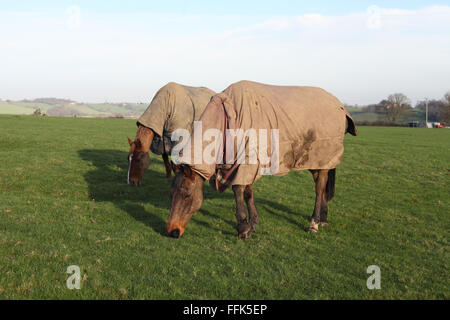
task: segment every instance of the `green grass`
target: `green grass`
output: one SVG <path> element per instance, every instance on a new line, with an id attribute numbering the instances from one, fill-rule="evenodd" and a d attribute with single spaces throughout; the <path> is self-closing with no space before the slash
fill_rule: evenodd
<path id="1" fill-rule="evenodd" d="M 362 112 L 355 112 L 351 114 L 354 121 L 356 122 L 365 121 L 372 122 L 376 121 L 385 120 L 385 118 L 384 117 L 379 115 L 379 114 L 374 113 Z"/>
<path id="2" fill-rule="evenodd" d="M 169 180 L 165 179 L 162 160 L 154 155 L 142 187 L 133 188 L 126 185 L 127 136 L 134 137 L 136 130 L 135 121 L 119 119 L 84 119 L 22 116 L 0 116 L 0 299 L 7 299 L 128 299 L 450 299 L 449 268 L 449 191 L 450 129 L 428 129 L 360 127 L 358 137 L 346 136 L 344 160 L 337 170 L 336 196 L 330 204 L 329 226 L 314 234 L 305 233 L 314 204 L 314 185 L 308 172 L 293 172 L 283 177 L 264 177 L 255 184 L 255 196 L 261 219 L 257 234 L 247 241 L 237 239 L 235 228 L 235 205 L 231 191 L 219 195 L 205 186 L 205 200 L 201 210 L 190 220 L 183 239 L 177 240 L 162 236 L 169 211 Z M 81 290 L 66 289 L 66 268 L 71 265 L 80 265 L 83 280 Z M 368 290 L 366 268 L 374 264 L 381 268 L 381 290 Z"/>

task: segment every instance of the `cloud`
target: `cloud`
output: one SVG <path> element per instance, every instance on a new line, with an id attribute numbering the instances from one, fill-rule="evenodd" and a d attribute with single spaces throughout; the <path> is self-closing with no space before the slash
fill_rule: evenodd
<path id="1" fill-rule="evenodd" d="M 299 31 L 303 30 L 318 31 L 325 29 L 336 34 L 351 29 L 354 31 L 360 29 L 381 29 L 393 31 L 417 30 L 435 32 L 444 32 L 449 33 L 450 29 L 450 6 L 432 6 L 417 10 L 393 9 L 370 6 L 366 12 L 340 16 L 326 16 L 319 14 L 306 14 L 295 17 L 285 17 L 271 18 L 253 25 L 233 29 L 227 31 L 227 35 L 234 36 L 245 33 L 268 31 L 278 31 L 295 30 Z"/>
<path id="2" fill-rule="evenodd" d="M 297 21 L 300 27 L 314 28 L 328 26 L 332 21 L 332 19 L 319 14 L 306 14 L 297 18 Z"/>

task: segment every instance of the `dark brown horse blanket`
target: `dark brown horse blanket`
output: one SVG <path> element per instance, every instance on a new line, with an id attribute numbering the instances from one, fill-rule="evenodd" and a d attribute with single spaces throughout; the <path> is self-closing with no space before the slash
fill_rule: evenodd
<path id="1" fill-rule="evenodd" d="M 170 154 L 172 148 L 175 143 L 171 141 L 172 132 L 177 129 L 185 129 L 191 132 L 193 128 L 193 122 L 199 119 L 208 103 L 215 92 L 205 87 L 194 87 L 186 86 L 171 82 L 166 85 L 159 90 L 146 110 L 138 120 L 138 125 L 140 124 L 153 130 L 155 134 L 151 147 L 152 152 L 160 155 L 164 152 Z"/>
<path id="2" fill-rule="evenodd" d="M 199 151 L 195 160 L 193 151 L 189 161 L 180 161 L 190 164 L 192 169 L 208 180 L 214 175 L 220 192 L 230 185 L 251 185 L 264 174 L 270 174 L 278 176 L 284 175 L 293 170 L 318 169 L 335 169 L 340 163 L 344 152 L 343 142 L 345 133 L 357 134 L 353 120 L 338 99 L 323 89 L 312 87 L 275 86 L 246 81 L 241 81 L 230 86 L 221 93 L 214 96 L 207 106 L 201 118 L 199 128 L 205 137 L 201 149 L 203 155 L 211 153 L 217 163 L 199 161 Z M 205 134 L 210 128 L 224 134 L 213 139 Z M 188 143 L 192 147 L 196 132 L 193 132 Z M 241 129 L 246 134 L 236 135 L 237 129 Z M 229 134 L 227 129 L 233 129 L 234 134 Z"/>

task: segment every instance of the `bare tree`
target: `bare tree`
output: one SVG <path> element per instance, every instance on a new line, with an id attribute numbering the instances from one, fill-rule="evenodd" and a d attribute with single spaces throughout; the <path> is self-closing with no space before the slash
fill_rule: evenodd
<path id="1" fill-rule="evenodd" d="M 408 110 L 411 109 L 411 105 L 410 101 L 407 96 L 401 93 L 396 93 L 389 96 L 387 100 L 380 101 L 380 103 L 383 107 L 384 112 L 389 121 L 397 122 L 401 116 Z"/>
<path id="2" fill-rule="evenodd" d="M 442 102 L 442 120 L 447 123 L 450 123 L 450 91 L 444 95 L 444 98 Z"/>
<path id="3" fill-rule="evenodd" d="M 423 114 L 422 118 L 425 118 L 425 114 L 427 105 L 428 105 L 428 120 L 431 122 L 438 122 L 442 121 L 443 105 L 444 104 L 443 100 L 429 99 L 431 100 L 424 101 L 420 101 L 417 103 L 415 108 L 421 111 Z"/>

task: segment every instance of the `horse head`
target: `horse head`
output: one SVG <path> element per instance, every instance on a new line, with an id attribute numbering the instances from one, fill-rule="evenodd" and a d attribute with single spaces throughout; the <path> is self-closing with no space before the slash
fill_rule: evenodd
<path id="1" fill-rule="evenodd" d="M 187 165 L 182 165 L 178 166 L 172 163 L 172 167 L 175 174 L 175 179 L 174 179 L 170 190 L 171 202 L 170 214 L 166 228 L 166 234 L 171 237 L 176 238 L 180 238 L 184 233 L 186 225 L 196 211 L 200 210 L 203 200 L 203 186 L 205 179 L 195 172 Z"/>

